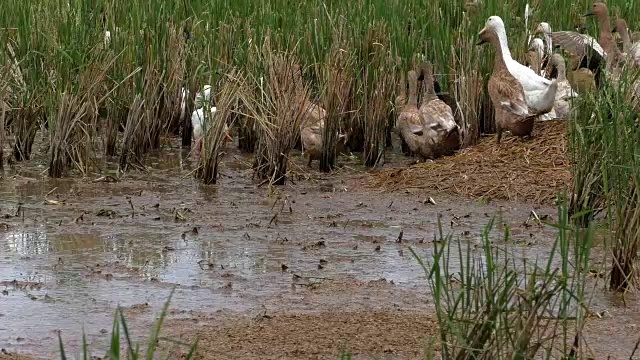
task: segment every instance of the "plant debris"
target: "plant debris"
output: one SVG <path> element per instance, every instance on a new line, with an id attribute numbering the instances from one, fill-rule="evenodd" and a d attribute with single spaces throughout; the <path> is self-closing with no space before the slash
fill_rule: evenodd
<path id="1" fill-rule="evenodd" d="M 433 190 L 477 198 L 496 199 L 553 205 L 558 193 L 562 188 L 571 185 L 570 160 L 567 154 L 568 140 L 565 134 L 568 124 L 565 120 L 555 120 L 536 123 L 535 138 L 526 141 L 510 136 L 497 147 L 493 136 L 483 138 L 477 145 L 466 149 L 455 155 L 439 159 L 431 163 L 418 164 L 410 167 L 384 169 L 371 171 L 368 183 L 370 187 L 379 188 L 383 191 L 405 191 L 409 189 Z"/>

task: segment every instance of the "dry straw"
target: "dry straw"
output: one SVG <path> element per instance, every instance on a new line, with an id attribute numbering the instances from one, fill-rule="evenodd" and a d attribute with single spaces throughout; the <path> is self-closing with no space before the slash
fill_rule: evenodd
<path id="1" fill-rule="evenodd" d="M 289 153 L 294 147 L 300 135 L 300 129 L 306 119 L 310 96 L 310 89 L 302 80 L 300 66 L 295 56 L 290 53 L 273 51 L 268 37 L 262 49 L 262 61 L 266 68 L 266 78 L 261 84 L 261 90 L 258 99 L 254 99 L 260 104 L 253 112 L 253 116 L 258 122 L 258 140 L 256 148 L 254 163 L 255 174 L 261 179 L 265 180 L 274 185 L 281 185 L 285 183 L 287 176 L 287 168 L 289 160 Z"/>
<path id="2" fill-rule="evenodd" d="M 226 126 L 232 127 L 234 119 L 235 107 L 238 102 L 244 102 L 249 101 L 249 92 L 245 77 L 237 69 L 230 69 L 219 84 L 220 90 L 215 97 L 217 105 L 215 115 L 208 111 L 204 111 L 203 130 L 204 134 L 203 139 L 202 151 L 196 176 L 202 180 L 205 184 L 216 184 L 219 171 L 220 160 L 224 152 L 224 147 L 226 136 Z M 210 107 L 210 104 L 204 104 L 205 109 Z"/>
<path id="3" fill-rule="evenodd" d="M 369 185 L 388 191 L 422 190 L 431 191 L 442 191 L 473 198 L 489 197 L 495 199 L 520 201 L 550 205 L 554 203 L 558 192 L 571 184 L 570 163 L 566 154 L 567 142 L 565 138 L 566 121 L 550 121 L 537 124 L 537 133 L 534 139 L 527 141 L 520 140 L 514 137 L 506 139 L 504 144 L 496 148 L 493 137 L 482 138 L 477 146 L 465 150 L 453 156 L 441 158 L 432 162 L 406 167 L 386 169 L 372 172 Z"/>

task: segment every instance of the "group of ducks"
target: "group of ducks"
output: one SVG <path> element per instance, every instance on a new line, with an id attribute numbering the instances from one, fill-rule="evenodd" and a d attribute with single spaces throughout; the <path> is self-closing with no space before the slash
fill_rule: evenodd
<path id="1" fill-rule="evenodd" d="M 640 33 L 629 34 L 627 23 L 622 19 L 617 19 L 613 31 L 611 26 L 606 5 L 601 2 L 595 2 L 590 11 L 584 16 L 594 16 L 599 20 L 600 32 L 598 40 L 586 34 L 575 31 L 551 31 L 550 25 L 545 22 L 539 24 L 536 29 L 536 34 L 542 34 L 544 38 L 534 38 L 529 46 L 528 66 L 522 64 L 512 58 L 503 21 L 499 16 L 490 16 L 478 35 L 479 39 L 478 45 L 490 43 L 496 51 L 493 72 L 488 83 L 488 92 L 495 110 L 497 140 L 499 144 L 503 131 L 507 130 L 517 136 L 530 136 L 536 119 L 545 120 L 567 117 L 571 110 L 571 100 L 578 95 L 567 79 L 565 59 L 559 53 L 553 53 L 554 45 L 558 45 L 571 55 L 570 64 L 571 71 L 592 74 L 596 89 L 601 89 L 603 74 L 613 83 L 621 82 L 621 74 L 625 66 L 640 67 Z M 636 111 L 640 110 L 637 99 L 640 95 L 640 81 L 635 80 L 630 100 Z M 623 42 L 623 51 L 619 49 L 613 35 L 618 32 Z"/>
<path id="2" fill-rule="evenodd" d="M 493 70 L 488 83 L 488 92 L 495 111 L 496 139 L 499 144 L 505 130 L 518 137 L 531 136 L 536 120 L 566 119 L 571 111 L 571 102 L 578 94 L 567 77 L 567 65 L 562 55 L 553 52 L 555 44 L 571 55 L 569 68 L 572 73 L 581 72 L 592 75 L 596 89 L 602 85 L 602 75 L 607 75 L 610 81 L 619 81 L 621 72 L 624 66 L 640 67 L 640 33 L 630 34 L 625 19 L 617 19 L 613 30 L 610 25 L 607 7 L 603 2 L 596 2 L 586 16 L 596 16 L 600 26 L 599 40 L 578 31 L 552 31 L 550 25 L 544 21 L 537 26 L 535 33 L 543 36 L 530 41 L 527 65 L 522 64 L 512 57 L 503 20 L 498 16 L 489 17 L 484 27 L 478 34 L 479 44 L 490 43 L 496 52 Z M 431 159 L 450 154 L 459 149 L 461 144 L 461 130 L 455 119 L 452 108 L 439 98 L 434 89 L 433 66 L 426 60 L 419 71 L 411 70 L 401 76 L 398 94 L 394 102 L 396 116 L 395 131 L 410 154 L 425 159 Z M 327 113 L 325 109 L 309 100 L 299 102 L 303 117 L 300 134 L 304 156 L 308 158 L 308 167 L 315 160 L 319 160 L 322 152 L 322 141 Z M 191 117 L 197 150 L 201 147 L 204 107 L 198 105 Z M 337 133 L 337 153 L 344 152 L 348 137 L 346 133 Z M 196 102 L 210 99 L 211 86 L 205 86 L 202 92 L 197 94 Z M 633 103 L 640 94 L 640 80 L 634 84 Z M 618 47 L 613 35 L 617 31 L 623 43 L 622 52 Z M 302 81 L 301 69 L 297 67 L 293 70 L 298 81 Z M 211 115 L 215 114 L 216 108 L 210 107 Z M 231 139 L 226 127 L 226 139 Z M 183 88 L 183 98 L 187 93 Z"/>
<path id="3" fill-rule="evenodd" d="M 294 104 L 300 108 L 295 110 L 301 112 L 300 138 L 304 157 L 308 159 L 307 165 L 311 168 L 313 160 L 320 160 L 322 153 L 322 141 L 327 113 L 325 109 L 306 98 L 301 91 L 297 91 L 295 95 L 296 98 Z M 202 91 L 196 92 L 194 103 L 194 110 L 191 116 L 192 129 L 193 153 L 196 158 L 199 158 L 202 150 L 204 133 L 204 124 L 210 119 L 214 119 L 217 109 L 214 105 L 209 107 L 209 114 L 205 116 L 205 106 L 210 103 L 212 89 L 210 85 L 204 85 Z M 336 134 L 336 153 L 342 153 L 346 151 L 346 145 L 348 138 L 346 133 L 338 131 Z M 184 119 L 186 110 L 186 100 L 189 94 L 188 90 L 182 87 L 181 94 L 181 108 L 180 119 Z M 297 84 L 301 87 L 303 79 L 301 69 L 299 65 L 294 65 L 292 71 L 294 77 Z M 224 147 L 233 140 L 230 134 L 230 128 L 225 121 L 224 128 Z"/>
<path id="4" fill-rule="evenodd" d="M 418 86 L 419 76 L 415 70 L 409 70 L 406 76 L 402 72 L 398 91 L 398 95 L 394 101 L 395 109 L 397 115 L 395 127 L 395 131 L 402 141 L 403 146 L 408 148 L 409 154 L 424 159 L 431 159 L 450 154 L 459 148 L 461 143 L 460 128 L 456 122 L 451 107 L 437 96 L 434 88 L 433 65 L 425 60 L 419 73 L 422 79 L 420 100 L 418 94 Z M 407 86 L 409 91 L 408 97 L 406 93 Z"/>

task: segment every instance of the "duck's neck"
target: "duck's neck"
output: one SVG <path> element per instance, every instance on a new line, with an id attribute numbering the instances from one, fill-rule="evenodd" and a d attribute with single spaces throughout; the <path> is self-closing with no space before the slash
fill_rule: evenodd
<path id="1" fill-rule="evenodd" d="M 565 81 L 566 79 L 566 68 L 564 63 L 561 63 L 556 65 L 557 73 L 557 81 L 560 82 Z"/>
<path id="2" fill-rule="evenodd" d="M 553 51 L 552 38 L 551 33 L 545 33 L 545 37 L 546 51 L 547 56 L 551 56 L 552 53 L 553 55 Z"/>
<path id="3" fill-rule="evenodd" d="M 413 77 L 409 77 L 409 90 L 408 101 L 408 105 L 417 107 L 418 101 L 417 90 L 418 92 L 417 85 L 417 78 Z"/>
<path id="4" fill-rule="evenodd" d="M 497 45 L 497 47 L 502 58 L 505 63 L 509 60 L 513 59 L 512 58 L 510 50 L 509 50 L 507 37 L 505 31 L 497 32 L 498 47 Z"/>
<path id="5" fill-rule="evenodd" d="M 611 26 L 608 14 L 604 14 L 603 16 L 598 16 L 599 28 L 600 26 L 599 42 L 601 46 L 606 45 L 613 44 L 613 39 Z M 609 49 L 605 49 L 605 51 L 609 51 Z"/>
<path id="6" fill-rule="evenodd" d="M 398 94 L 396 100 L 396 106 L 400 107 L 401 106 L 406 102 L 406 93 L 407 83 L 406 78 L 403 72 L 401 72 L 399 85 L 398 88 Z"/>
<path id="7" fill-rule="evenodd" d="M 495 49 L 496 53 L 494 63 L 494 73 L 500 69 L 506 69 L 506 61 L 511 58 L 510 52 L 507 45 L 506 40 L 506 36 L 503 43 L 499 36 L 492 36 L 490 42 Z"/>
<path id="8" fill-rule="evenodd" d="M 628 30 L 626 26 L 621 26 L 621 29 L 617 29 L 620 34 L 621 37 L 623 42 L 623 51 L 628 54 L 632 45 L 631 42 L 630 36 Z"/>
<path id="9" fill-rule="evenodd" d="M 434 88 L 434 84 L 433 73 L 429 72 L 425 74 L 423 85 L 423 102 L 425 103 L 435 99 L 437 99 Z"/>

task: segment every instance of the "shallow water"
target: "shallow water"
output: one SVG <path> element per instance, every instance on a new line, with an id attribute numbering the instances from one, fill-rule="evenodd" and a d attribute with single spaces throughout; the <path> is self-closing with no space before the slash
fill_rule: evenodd
<path id="1" fill-rule="evenodd" d="M 248 159 L 235 151 L 227 156 L 219 186 L 203 186 L 189 174 L 191 163 L 181 151 L 169 151 L 149 162 L 156 169 L 146 174 L 130 172 L 119 182 L 92 182 L 98 175 L 86 179 L 42 180 L 38 168 L 9 170 L 0 185 L 0 251 L 0 347 L 46 358 L 56 355 L 58 330 L 71 351 L 78 351 L 83 327 L 96 354 L 104 351 L 117 305 L 125 307 L 130 328 L 144 339 L 151 332 L 150 324 L 175 285 L 176 289 L 170 308 L 173 316 L 188 316 L 189 312 L 249 312 L 261 309 L 307 312 L 319 308 L 384 308 L 393 302 L 419 308 L 423 305 L 398 298 L 352 300 L 348 291 L 321 298 L 322 304 L 313 304 L 296 292 L 294 283 L 348 279 L 369 281 L 383 278 L 422 296 L 429 290 L 423 271 L 406 247 L 411 246 L 427 260 L 431 257 L 440 214 L 445 233 L 450 232 L 472 246 L 481 245 L 480 232 L 493 215 L 499 218 L 491 236 L 499 242 L 504 232 L 502 221 L 510 226 L 514 248 L 524 256 L 546 258 L 556 230 L 528 222 L 532 205 L 505 203 L 482 204 L 441 194 L 392 194 L 367 191 L 362 186 L 362 179 L 352 174 L 325 175 L 312 171 L 312 177 L 274 190 L 257 186 L 243 164 Z M 534 208 L 538 215 L 556 217 L 555 208 Z M 424 201 L 431 195 L 437 204 Z"/>

